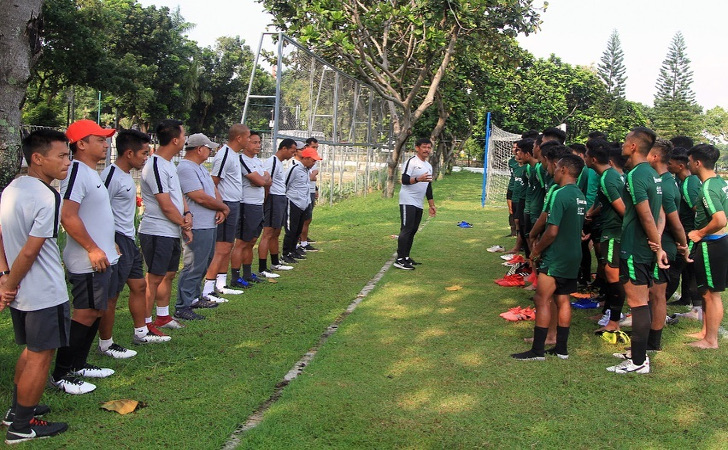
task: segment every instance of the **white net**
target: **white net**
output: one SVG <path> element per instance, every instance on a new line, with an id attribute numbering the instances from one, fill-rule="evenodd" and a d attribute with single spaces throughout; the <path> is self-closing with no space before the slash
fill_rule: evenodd
<path id="1" fill-rule="evenodd" d="M 485 173 L 485 200 L 487 204 L 497 206 L 506 206 L 506 196 L 510 175 L 508 164 L 509 159 L 513 156 L 513 143 L 521 139 L 521 135 L 508 132 L 497 127 L 491 124 L 491 129 L 487 147 L 487 169 Z"/>

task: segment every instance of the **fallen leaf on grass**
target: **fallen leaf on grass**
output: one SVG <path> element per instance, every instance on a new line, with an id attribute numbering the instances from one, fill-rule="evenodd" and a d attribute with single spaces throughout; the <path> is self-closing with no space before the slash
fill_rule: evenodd
<path id="1" fill-rule="evenodd" d="M 146 406 L 146 404 L 135 400 L 127 399 L 123 399 L 121 400 L 114 400 L 101 404 L 101 408 L 110 411 L 115 411 L 122 415 L 130 413 L 138 409 Z"/>
<path id="2" fill-rule="evenodd" d="M 462 287 L 458 285 L 455 285 L 447 287 L 446 286 L 445 290 L 450 291 L 457 291 L 462 289 Z"/>
<path id="3" fill-rule="evenodd" d="M 278 283 L 278 281 L 276 279 L 272 278 L 267 278 L 267 281 L 270 283 Z"/>

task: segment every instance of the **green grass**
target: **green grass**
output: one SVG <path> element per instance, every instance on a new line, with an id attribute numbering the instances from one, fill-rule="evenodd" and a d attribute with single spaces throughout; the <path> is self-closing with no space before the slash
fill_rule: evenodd
<path id="1" fill-rule="evenodd" d="M 529 306 L 529 293 L 516 288 L 500 288 L 491 281 L 504 273 L 498 257 L 484 250 L 493 243 L 509 244 L 504 208 L 480 208 L 480 175 L 459 172 L 435 184 L 438 213 L 416 237 L 412 257 L 425 263 L 412 272 L 391 270 L 321 349 L 300 377 L 290 384 L 257 427 L 241 436 L 242 448 L 555 448 L 725 448 L 728 444 L 728 404 L 724 388 L 726 349 L 701 352 L 686 348 L 684 334 L 697 330 L 698 323 L 683 322 L 665 329 L 664 342 L 667 350 L 653 357 L 653 373 L 646 376 L 619 376 L 605 372 L 605 367 L 617 362 L 610 354 L 620 349 L 590 335 L 595 326 L 584 318 L 592 312 L 575 311 L 570 342 L 571 359 L 564 361 L 552 358 L 543 363 L 511 361 L 507 354 L 528 348 L 521 338 L 531 335 L 533 323 L 507 323 L 497 315 L 515 305 Z M 90 362 L 117 369 L 117 375 L 97 382 L 98 390 L 85 396 L 70 396 L 47 390 L 42 400 L 55 408 L 50 420 L 67 420 L 72 427 L 64 435 L 33 445 L 45 448 L 87 448 L 112 445 L 116 448 L 220 448 L 237 426 L 274 392 L 275 386 L 393 254 L 397 243 L 389 236 L 398 232 L 397 200 L 371 195 L 316 209 L 312 232 L 322 249 L 272 284 L 260 285 L 213 311 L 205 311 L 209 319 L 175 331 L 170 345 L 136 348 L 141 354 L 129 361 L 113 361 L 93 355 Z M 12 343 L 12 329 L 8 313 L 0 314 L 0 335 L 7 344 L 0 348 L 0 402 L 8 403 L 13 368 L 20 349 Z M 148 403 L 148 407 L 125 417 L 98 409 L 102 401 L 129 397 Z M 125 346 L 131 342 L 131 325 L 123 299 L 119 307 L 115 339 Z M 471 230 L 454 226 L 462 219 L 475 225 Z M 462 290 L 444 290 L 457 283 Z"/>

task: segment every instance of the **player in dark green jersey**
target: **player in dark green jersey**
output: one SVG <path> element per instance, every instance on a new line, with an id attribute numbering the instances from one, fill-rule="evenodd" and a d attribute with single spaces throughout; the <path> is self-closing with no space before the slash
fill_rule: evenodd
<path id="1" fill-rule="evenodd" d="M 623 218 L 620 252 L 620 279 L 623 284 L 626 300 L 632 311 L 632 339 L 631 357 L 620 364 L 606 368 L 608 371 L 618 373 L 650 373 L 649 359 L 646 354 L 647 340 L 651 324 L 651 313 L 648 305 L 649 287 L 652 283 L 653 264 L 657 261 L 660 268 L 667 268 L 667 255 L 660 245 L 660 236 L 657 229 L 657 225 L 662 199 L 661 187 L 662 181 L 658 174 L 647 162 L 647 156 L 657 138 L 653 130 L 643 127 L 637 127 L 628 133 L 623 144 L 622 154 L 627 157 L 627 166 L 630 170 L 627 174 L 622 198 L 625 204 L 625 214 Z"/>
<path id="2" fill-rule="evenodd" d="M 536 305 L 536 321 L 532 347 L 529 351 L 510 355 L 516 360 L 545 360 L 545 353 L 553 354 L 562 359 L 568 359 L 568 350 L 567 346 L 571 319 L 571 307 L 568 295 L 576 291 L 576 278 L 578 274 L 580 255 L 580 247 L 574 245 L 574 241 L 580 239 L 586 205 L 585 197 L 574 183 L 584 164 L 581 159 L 572 155 L 565 155 L 557 164 L 554 173 L 555 182 L 561 187 L 551 194 L 548 206 L 548 217 L 544 233 L 534 246 L 533 255 L 534 260 L 540 260 L 538 283 L 535 299 Z M 545 351 L 545 344 L 552 315 L 552 303 L 556 303 L 557 315 L 556 347 Z"/>
<path id="3" fill-rule="evenodd" d="M 605 301 L 603 313 L 608 322 L 596 331 L 614 331 L 619 330 L 619 323 L 625 298 L 624 290 L 619 278 L 620 248 L 622 220 L 625 208 L 621 195 L 624 185 L 624 178 L 617 170 L 610 165 L 609 143 L 601 139 L 592 139 L 587 142 L 586 163 L 598 174 L 599 185 L 596 202 L 587 214 L 587 218 L 598 214 L 599 221 L 593 221 L 599 223 L 599 244 L 600 248 L 599 257 L 600 271 L 603 275 L 605 284 Z"/>
<path id="4" fill-rule="evenodd" d="M 703 297 L 703 308 L 704 312 L 703 329 L 697 336 L 699 340 L 689 345 L 699 348 L 718 348 L 718 329 L 723 317 L 723 306 L 720 293 L 725 290 L 728 274 L 728 266 L 726 256 L 728 252 L 728 235 L 726 231 L 726 211 L 728 211 L 728 183 L 715 173 L 715 164 L 719 157 L 719 151 L 711 145 L 701 144 L 692 148 L 688 153 L 690 171 L 699 177 L 702 183 L 697 205 L 695 228 L 687 234 L 693 245 L 693 257 L 698 288 Z"/>
<path id="5" fill-rule="evenodd" d="M 680 192 L 680 197 L 679 217 L 686 234 L 693 230 L 695 226 L 695 210 L 700 189 L 702 183 L 696 175 L 692 175 L 688 167 L 687 149 L 680 147 L 675 147 L 668 165 L 668 169 L 676 178 Z M 693 305 L 692 309 L 686 316 L 696 319 L 702 319 L 702 297 L 698 294 L 693 263 L 686 263 L 679 257 L 675 264 L 670 266 L 670 280 L 667 287 L 666 296 L 669 300 L 675 292 L 682 278 L 681 298 L 667 305 Z"/>
<path id="6" fill-rule="evenodd" d="M 687 238 L 679 217 L 680 193 L 676 182 L 672 174 L 667 169 L 673 147 L 670 141 L 663 139 L 657 139 L 648 156 L 650 164 L 660 176 L 662 180 L 662 206 L 661 219 L 657 229 L 662 234 L 661 244 L 668 256 L 670 268 L 677 263 L 679 249 L 681 254 L 680 258 L 687 258 Z M 661 338 L 667 310 L 666 291 L 671 275 L 669 269 L 661 269 L 655 264 L 653 273 L 654 283 L 649 289 L 650 304 L 652 319 L 647 345 L 647 350 L 657 351 L 661 349 Z"/>

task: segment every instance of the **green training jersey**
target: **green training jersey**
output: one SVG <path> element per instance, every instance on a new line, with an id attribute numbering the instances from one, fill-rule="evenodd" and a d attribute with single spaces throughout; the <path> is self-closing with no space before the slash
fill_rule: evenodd
<path id="1" fill-rule="evenodd" d="M 697 175 L 690 175 L 681 182 L 678 183 L 681 197 L 679 211 L 680 220 L 685 230 L 686 234 L 695 229 L 695 215 L 696 217 L 695 205 L 697 204 L 701 186 L 702 184 Z"/>
<path id="2" fill-rule="evenodd" d="M 647 236 L 638 216 L 635 206 L 643 201 L 647 201 L 655 223 L 657 224 L 660 208 L 662 204 L 662 180 L 654 169 L 646 162 L 642 162 L 627 173 L 622 196 L 625 206 L 625 214 L 623 219 L 620 250 L 620 258 L 625 259 L 633 258 L 634 263 L 652 264 L 655 256 L 649 246 Z"/>
<path id="3" fill-rule="evenodd" d="M 680 192 L 674 177 L 671 173 L 666 172 L 661 175 L 662 183 L 662 206 L 666 216 L 671 213 L 678 211 L 680 202 Z M 676 242 L 666 222 L 661 239 L 661 244 L 671 261 L 674 261 L 677 255 L 677 249 Z"/>
<path id="4" fill-rule="evenodd" d="M 541 268 L 547 269 L 546 274 L 550 276 L 571 279 L 577 279 L 581 258 L 581 246 L 574 243 L 581 243 L 581 235 L 586 208 L 585 196 L 575 184 L 568 184 L 554 191 L 549 201 L 549 212 L 546 224 L 546 231 L 553 226 L 558 226 L 558 232 L 556 238 L 543 252 Z"/>
<path id="5" fill-rule="evenodd" d="M 525 184 L 524 205 L 524 214 L 529 215 L 531 210 L 532 194 L 532 183 L 531 179 L 534 169 L 530 164 L 525 164 L 524 180 Z"/>
<path id="6" fill-rule="evenodd" d="M 530 214 L 531 222 L 534 224 L 543 209 L 546 190 L 545 184 L 547 180 L 548 174 L 539 161 L 532 170 L 529 179 L 529 195 L 531 196 L 530 207 Z"/>
<path id="7" fill-rule="evenodd" d="M 514 181 L 512 192 L 512 202 L 519 202 L 524 201 L 525 197 L 526 185 L 524 178 L 526 167 L 525 165 L 519 165 L 513 169 Z"/>
<path id="8" fill-rule="evenodd" d="M 508 167 L 510 175 L 508 187 L 508 190 L 511 191 L 513 190 L 514 180 L 514 170 L 517 166 L 518 168 L 518 163 L 515 158 L 516 157 L 511 157 L 508 161 Z"/>
<path id="9" fill-rule="evenodd" d="M 577 185 L 585 196 L 587 203 L 587 207 L 590 208 L 596 200 L 599 183 L 599 178 L 597 173 L 592 169 L 586 166 L 584 166 L 576 182 Z"/>
<path id="10" fill-rule="evenodd" d="M 728 184 L 719 175 L 705 180 L 701 187 L 698 199 L 698 204 L 696 212 L 695 229 L 702 229 L 708 224 L 715 213 L 722 211 L 728 215 Z M 725 230 L 717 232 L 719 233 Z"/>
<path id="11" fill-rule="evenodd" d="M 599 179 L 598 199 L 601 205 L 600 221 L 601 236 L 600 241 L 604 242 L 610 239 L 620 240 L 622 227 L 622 218 L 613 207 L 612 204 L 615 200 L 620 199 L 624 186 L 624 177 L 615 169 L 611 167 L 602 173 Z"/>

